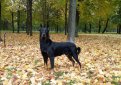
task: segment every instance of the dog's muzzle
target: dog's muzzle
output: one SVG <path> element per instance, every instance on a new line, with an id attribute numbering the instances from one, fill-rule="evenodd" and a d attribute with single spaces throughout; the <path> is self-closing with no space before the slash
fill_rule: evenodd
<path id="1" fill-rule="evenodd" d="M 41 38 L 42 36 L 42 39 L 46 39 L 46 34 L 42 34 Z"/>

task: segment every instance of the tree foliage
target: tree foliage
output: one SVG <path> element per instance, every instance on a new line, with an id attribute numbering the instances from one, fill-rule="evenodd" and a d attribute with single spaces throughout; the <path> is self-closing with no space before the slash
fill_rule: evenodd
<path id="1" fill-rule="evenodd" d="M 113 26 L 115 27 L 117 24 L 121 23 L 120 12 L 119 14 L 121 7 L 121 1 L 119 0 L 82 0 L 81 2 L 77 0 L 77 4 L 79 4 L 79 6 L 77 6 L 77 10 L 78 9 L 80 13 L 79 13 L 80 15 L 79 20 L 80 18 L 79 27 L 80 29 L 84 28 L 84 23 L 91 23 L 95 29 L 97 29 L 99 28 L 95 25 L 98 25 L 97 21 L 101 20 L 101 24 L 104 28 L 107 19 L 109 18 L 110 26 L 110 27 Z M 43 15 L 48 15 L 47 20 L 45 21 L 49 22 L 49 27 L 52 28 L 56 28 L 58 26 L 60 30 L 63 28 L 64 28 L 65 14 L 65 0 L 37 0 L 33 0 L 32 5 L 32 10 L 33 16 L 32 14 L 33 22 L 33 27 L 37 29 L 43 22 Z M 26 7 L 27 3 L 25 2 L 28 0 L 2 0 L 2 21 L 9 21 L 7 22 L 11 23 L 11 12 L 12 12 L 16 13 L 14 15 L 15 24 L 17 21 L 17 10 L 19 10 L 21 12 L 20 23 L 21 26 L 23 22 L 25 25 L 26 19 Z M 44 2 L 46 1 L 46 10 L 44 10 Z M 67 11 L 69 7 L 68 5 L 67 9 Z"/>

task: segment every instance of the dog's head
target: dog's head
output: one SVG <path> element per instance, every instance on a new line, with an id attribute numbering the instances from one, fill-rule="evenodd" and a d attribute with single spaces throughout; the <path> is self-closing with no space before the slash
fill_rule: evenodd
<path id="1" fill-rule="evenodd" d="M 40 38 L 45 40 L 49 39 L 49 29 L 44 27 L 43 27 L 39 30 L 40 32 Z"/>

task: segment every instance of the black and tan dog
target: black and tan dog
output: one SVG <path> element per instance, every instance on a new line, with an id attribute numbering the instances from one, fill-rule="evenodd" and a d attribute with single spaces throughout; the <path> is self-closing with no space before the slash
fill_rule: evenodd
<path id="1" fill-rule="evenodd" d="M 79 62 L 78 55 L 79 54 L 81 49 L 79 48 L 81 47 L 75 47 L 77 46 L 73 43 L 69 42 L 53 42 L 50 38 L 49 34 L 49 30 L 46 28 L 41 28 L 40 31 L 40 47 L 44 62 L 44 64 L 46 64 L 47 66 L 48 58 L 50 59 L 51 67 L 52 71 L 54 67 L 54 58 L 57 56 L 59 56 L 63 54 L 67 55 L 68 58 L 73 64 L 74 67 L 75 60 L 79 65 L 81 69 L 81 63 Z"/>

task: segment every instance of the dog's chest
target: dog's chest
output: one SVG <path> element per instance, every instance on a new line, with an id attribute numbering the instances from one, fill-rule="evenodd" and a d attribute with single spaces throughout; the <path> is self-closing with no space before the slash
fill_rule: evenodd
<path id="1" fill-rule="evenodd" d="M 41 42 L 40 45 L 41 51 L 46 52 L 47 52 L 48 46 L 49 48 L 49 43 L 43 42 Z"/>

